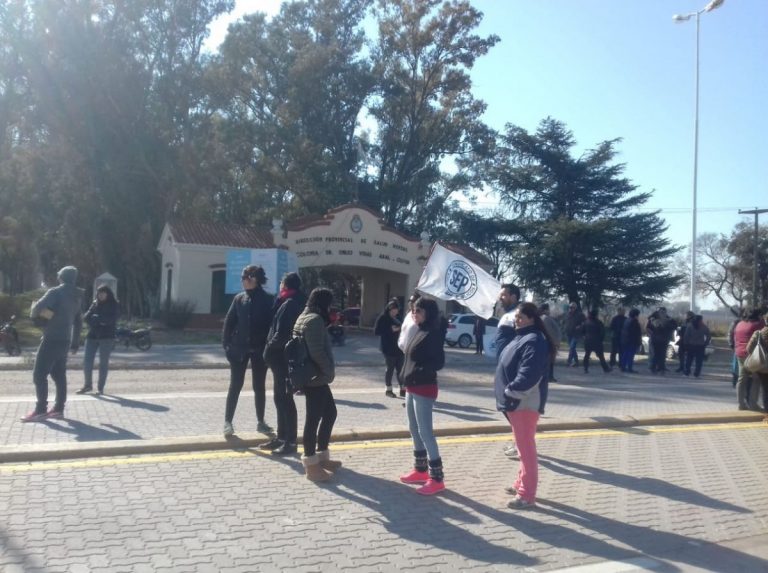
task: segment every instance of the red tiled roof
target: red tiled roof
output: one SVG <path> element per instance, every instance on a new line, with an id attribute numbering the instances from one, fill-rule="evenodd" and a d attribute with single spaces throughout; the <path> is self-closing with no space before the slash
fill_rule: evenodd
<path id="1" fill-rule="evenodd" d="M 185 244 L 195 244 L 241 248 L 274 248 L 273 238 L 269 229 L 250 226 L 219 223 L 184 221 L 169 223 L 170 229 L 175 242 Z"/>

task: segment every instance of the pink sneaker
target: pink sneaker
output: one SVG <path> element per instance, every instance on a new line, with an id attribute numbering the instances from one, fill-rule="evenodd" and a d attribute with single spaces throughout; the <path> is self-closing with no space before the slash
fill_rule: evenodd
<path id="1" fill-rule="evenodd" d="M 59 419 L 63 418 L 63 412 L 52 408 L 44 415 L 48 419 Z"/>
<path id="2" fill-rule="evenodd" d="M 428 479 L 427 483 L 416 490 L 417 493 L 423 495 L 432 495 L 437 493 L 445 489 L 445 485 L 443 481 L 436 481 L 432 479 Z"/>
<path id="3" fill-rule="evenodd" d="M 410 472 L 401 476 L 399 478 L 402 483 L 411 484 L 424 484 L 429 480 L 429 476 L 428 472 L 424 472 L 418 471 L 414 469 Z"/>
<path id="4" fill-rule="evenodd" d="M 40 421 L 46 418 L 47 414 L 46 412 L 40 413 L 36 411 L 33 411 L 20 418 L 21 422 L 27 423 Z"/>

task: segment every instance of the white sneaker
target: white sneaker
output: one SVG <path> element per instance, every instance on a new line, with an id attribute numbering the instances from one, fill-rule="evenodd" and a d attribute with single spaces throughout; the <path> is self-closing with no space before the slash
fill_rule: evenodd
<path id="1" fill-rule="evenodd" d="M 225 422 L 224 427 L 223 433 L 224 437 L 229 437 L 233 435 L 234 434 L 234 430 L 233 426 L 231 422 Z"/>
<path id="2" fill-rule="evenodd" d="M 506 448 L 505 447 L 504 454 L 509 458 L 515 460 L 519 460 L 519 454 L 517 449 L 515 445 L 513 445 Z"/>

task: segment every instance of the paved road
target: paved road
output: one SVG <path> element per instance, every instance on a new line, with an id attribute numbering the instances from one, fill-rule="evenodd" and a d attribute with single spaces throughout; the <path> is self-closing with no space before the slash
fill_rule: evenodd
<path id="1" fill-rule="evenodd" d="M 23 425 L 17 420 L 34 406 L 29 371 L 2 371 L 3 382 L 0 386 L 0 446 L 221 435 L 228 371 L 219 369 L 185 369 L 180 370 L 118 370 L 111 372 L 105 397 L 77 396 L 72 392 L 82 384 L 81 372 L 70 372 L 70 391 L 65 420 Z M 546 420 L 585 418 L 604 420 L 662 415 L 735 412 L 735 398 L 725 366 L 712 366 L 702 379 L 696 380 L 674 375 L 655 377 L 647 373 L 635 375 L 596 372 L 585 376 L 579 369 L 558 368 L 559 383 L 552 385 Z M 441 373 L 441 387 L 434 421 L 438 428 L 458 425 L 499 423 L 500 417 L 495 408 L 492 387 L 493 365 L 485 359 L 464 352 L 450 351 L 446 368 Z M 337 429 L 360 432 L 375 429 L 405 429 L 402 400 L 384 397 L 382 366 L 369 365 L 363 360 L 357 365 L 340 367 L 333 387 L 339 409 Z M 234 422 L 238 434 L 247 435 L 256 432 L 252 391 L 243 391 Z M 267 412 L 268 424 L 276 420 L 269 392 Z M 297 404 L 303 417 L 303 399 L 299 398 Z"/>
<path id="2" fill-rule="evenodd" d="M 508 511 L 503 487 L 509 484 L 517 465 L 500 453 L 505 436 L 473 436 L 440 439 L 448 490 L 433 498 L 421 498 L 395 478 L 411 464 L 408 441 L 382 441 L 335 444 L 335 454 L 345 465 L 328 485 L 316 486 L 302 478 L 298 459 L 273 459 L 250 450 L 116 458 L 0 466 L 0 568 L 5 572 L 74 572 L 295 571 L 302 572 L 479 571 L 553 571 L 582 566 L 578 571 L 768 571 L 768 494 L 764 483 L 768 470 L 768 430 L 763 423 L 715 427 L 676 427 L 549 433 L 539 436 L 541 470 L 538 511 Z"/>

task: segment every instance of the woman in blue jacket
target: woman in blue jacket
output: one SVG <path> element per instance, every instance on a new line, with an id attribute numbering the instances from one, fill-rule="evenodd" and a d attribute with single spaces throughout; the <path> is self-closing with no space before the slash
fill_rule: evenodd
<path id="1" fill-rule="evenodd" d="M 515 321 L 515 337 L 504 349 L 499 358 L 495 376 L 495 389 L 497 409 L 504 413 L 513 431 L 520 459 L 520 468 L 513 486 L 505 490 L 516 497 L 506 505 L 513 509 L 524 509 L 534 507 L 538 480 L 538 463 L 535 439 L 535 434 L 540 413 L 544 410 L 547 395 L 549 366 L 552 355 L 556 350 L 556 346 L 549 336 L 539 315 L 536 305 L 532 303 L 523 303 L 519 308 Z"/>

